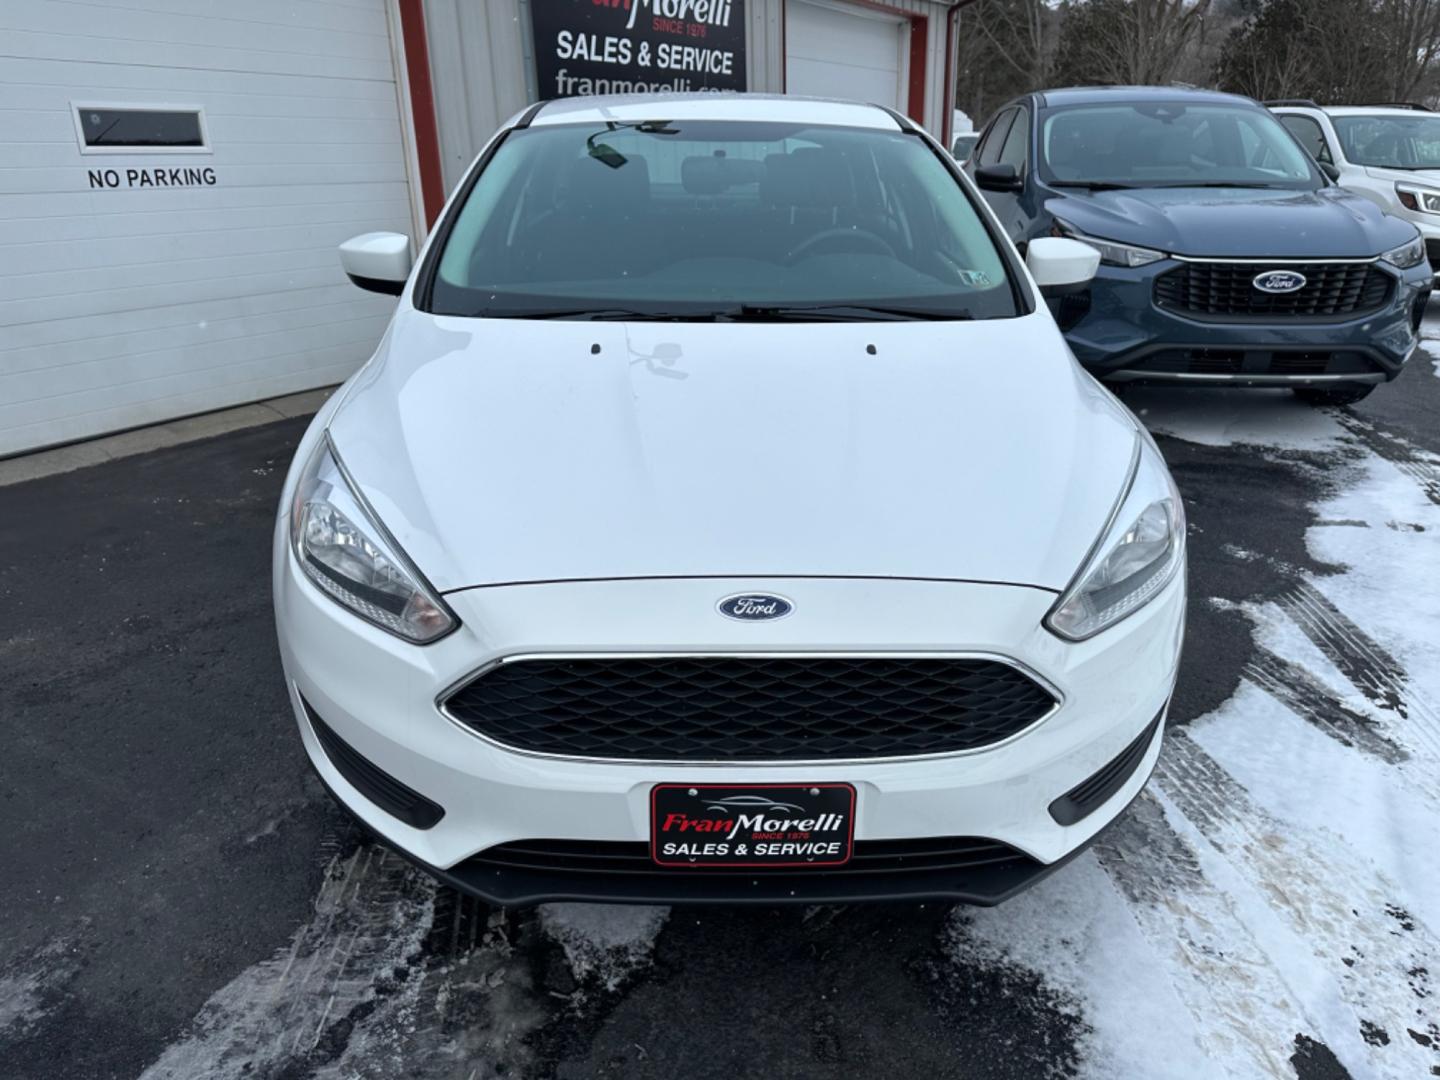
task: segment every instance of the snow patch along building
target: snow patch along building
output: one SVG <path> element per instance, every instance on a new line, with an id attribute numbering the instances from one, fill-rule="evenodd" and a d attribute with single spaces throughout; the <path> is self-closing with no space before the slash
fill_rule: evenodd
<path id="1" fill-rule="evenodd" d="M 451 189 L 498 124 L 533 101 L 574 94 L 674 89 L 745 90 L 856 98 L 895 108 L 948 141 L 958 0 L 249 0 L 244 5 L 217 0 L 9 0 L 0 6 L 0 339 L 0 457 L 341 381 L 371 354 L 393 302 L 351 287 L 339 267 L 335 247 L 352 234 L 381 229 L 423 237 Z"/>

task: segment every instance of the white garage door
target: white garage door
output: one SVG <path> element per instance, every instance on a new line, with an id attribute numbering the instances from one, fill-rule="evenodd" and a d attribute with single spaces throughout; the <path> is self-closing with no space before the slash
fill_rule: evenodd
<path id="1" fill-rule="evenodd" d="M 909 42 L 909 22 L 863 8 L 787 0 L 785 25 L 786 93 L 857 100 L 888 106 L 904 113 L 907 105 L 907 62 Z"/>
<path id="2" fill-rule="evenodd" d="M 4 0 L 0 11 L 0 322 L 0 455 L 341 381 L 374 350 L 394 301 L 356 290 L 339 270 L 334 247 L 357 232 L 381 228 L 411 233 L 411 215 L 385 0 L 321 3 L 303 0 L 108 0 L 104 3 Z"/>

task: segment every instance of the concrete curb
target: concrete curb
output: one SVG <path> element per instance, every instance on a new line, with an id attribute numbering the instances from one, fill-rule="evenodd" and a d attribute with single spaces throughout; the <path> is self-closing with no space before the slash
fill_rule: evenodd
<path id="1" fill-rule="evenodd" d="M 315 413 L 337 388 L 333 386 L 285 396 L 136 429 L 117 434 L 0 460 L 0 487 L 19 483 L 239 430 Z"/>

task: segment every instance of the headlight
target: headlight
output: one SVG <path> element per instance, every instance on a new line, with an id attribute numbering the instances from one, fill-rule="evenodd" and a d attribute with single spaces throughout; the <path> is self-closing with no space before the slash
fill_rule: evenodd
<path id="1" fill-rule="evenodd" d="M 1426 250 L 1422 239 L 1417 235 L 1414 239 L 1401 246 L 1384 253 L 1381 257 L 1383 261 L 1403 270 L 1415 267 L 1426 260 Z"/>
<path id="2" fill-rule="evenodd" d="M 1440 191 L 1401 184 L 1395 184 L 1398 199 L 1407 209 L 1431 213 L 1440 214 Z"/>
<path id="3" fill-rule="evenodd" d="M 1147 436 L 1139 435 L 1138 457 L 1122 501 L 1082 568 L 1048 615 L 1045 623 L 1054 633 L 1071 640 L 1085 640 L 1125 618 L 1154 598 L 1171 580 L 1184 563 L 1185 517 L 1180 497 L 1160 455 Z"/>
<path id="4" fill-rule="evenodd" d="M 322 591 L 360 617 L 404 639 L 421 645 L 436 640 L 455 628 L 457 620 L 411 564 L 348 481 L 326 437 L 320 443 L 308 461 L 297 486 L 290 514 L 291 541 L 295 555 L 305 573 Z"/>
<path id="5" fill-rule="evenodd" d="M 1077 240 L 1093 247 L 1100 253 L 1102 264 L 1134 268 L 1150 264 L 1168 257 L 1164 253 L 1157 250 L 1123 244 L 1090 236 L 1082 233 L 1067 223 L 1056 218 L 1054 234 L 1060 236 Z"/>

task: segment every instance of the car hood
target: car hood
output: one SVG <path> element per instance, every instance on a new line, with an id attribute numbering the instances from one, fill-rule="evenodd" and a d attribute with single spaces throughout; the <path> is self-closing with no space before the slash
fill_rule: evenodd
<path id="1" fill-rule="evenodd" d="M 1153 188 L 1066 194 L 1046 200 L 1046 209 L 1057 218 L 1090 235 L 1182 255 L 1218 257 L 1335 258 L 1373 257 L 1413 239 L 1413 227 L 1384 213 L 1371 201 L 1336 186 L 1312 192 L 1237 188 Z"/>
<path id="2" fill-rule="evenodd" d="M 970 322 L 759 324 L 482 320 L 432 316 L 406 309 L 398 313 L 376 356 L 353 380 L 329 427 L 337 452 L 387 527 L 439 591 L 505 583 L 659 576 L 867 576 L 977 580 L 1063 589 L 1089 550 L 1120 493 L 1137 437 L 1130 414 L 1076 366 L 1049 315 Z"/>
<path id="3" fill-rule="evenodd" d="M 1365 173 L 1373 179 L 1386 180 L 1401 183 L 1408 182 L 1427 187 L 1440 187 L 1440 169 L 1402 169 L 1373 166 L 1366 166 Z"/>

